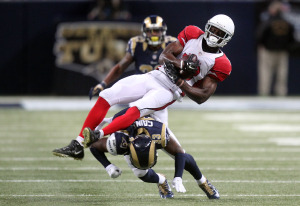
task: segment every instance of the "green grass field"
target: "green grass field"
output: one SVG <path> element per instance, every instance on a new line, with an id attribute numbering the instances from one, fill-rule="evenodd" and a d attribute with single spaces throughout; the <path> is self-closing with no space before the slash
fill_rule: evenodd
<path id="1" fill-rule="evenodd" d="M 253 205 L 300 205 L 300 111 L 247 111 L 221 112 L 199 111 L 169 110 L 169 125 L 187 152 L 193 155 L 203 173 L 218 189 L 221 196 L 220 200 L 209 200 L 196 184 L 191 175 L 185 172 L 183 178 L 187 192 L 183 194 L 173 190 L 175 197 L 171 200 L 164 200 L 159 197 L 156 185 L 144 183 L 133 175 L 127 166 L 122 156 L 107 156 L 124 171 L 118 179 L 111 179 L 101 165 L 94 159 L 89 150 L 85 150 L 85 158 L 81 161 L 53 156 L 51 151 L 55 148 L 69 144 L 70 140 L 76 137 L 86 116 L 89 111 L 29 111 L 13 109 L 0 109 L 0 205 L 36 205 L 40 206 L 51 205 L 110 205 L 115 206 L 122 205 L 170 205 L 174 206 L 211 205 L 226 205 L 230 206 Z M 171 183 L 174 172 L 174 161 L 161 151 L 159 151 L 158 164 L 153 168 L 157 172 L 165 174 Z"/>

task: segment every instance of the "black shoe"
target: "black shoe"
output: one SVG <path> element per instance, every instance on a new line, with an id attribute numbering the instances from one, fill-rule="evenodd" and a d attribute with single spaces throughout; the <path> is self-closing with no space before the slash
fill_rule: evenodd
<path id="1" fill-rule="evenodd" d="M 207 180 L 206 181 L 206 182 L 199 185 L 199 186 L 206 194 L 209 199 L 219 199 L 220 197 L 218 190 Z"/>
<path id="2" fill-rule="evenodd" d="M 77 140 L 72 140 L 70 144 L 68 146 L 61 148 L 55 149 L 52 151 L 54 155 L 62 157 L 71 157 L 75 159 L 79 160 L 83 159 L 84 155 L 84 150 L 83 146 L 80 145 Z"/>
<path id="3" fill-rule="evenodd" d="M 99 139 L 100 139 L 100 131 L 98 130 L 93 131 L 93 130 L 88 127 L 84 128 L 84 129 L 82 133 L 84 137 L 84 139 L 83 144 L 85 148 L 89 147 L 91 144 L 95 142 Z"/>

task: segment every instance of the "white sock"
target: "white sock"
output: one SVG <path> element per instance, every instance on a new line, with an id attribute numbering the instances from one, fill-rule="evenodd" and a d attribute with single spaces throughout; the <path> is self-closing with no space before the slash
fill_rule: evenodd
<path id="1" fill-rule="evenodd" d="M 157 174 L 159 177 L 159 184 L 163 184 L 165 182 L 166 178 L 162 175 L 158 173 Z"/>
<path id="2" fill-rule="evenodd" d="M 196 181 L 198 185 L 202 184 L 206 182 L 206 179 L 204 175 L 202 175 L 201 179 L 197 180 Z"/>
<path id="3" fill-rule="evenodd" d="M 80 136 L 79 135 L 76 139 L 77 142 L 82 146 L 83 146 L 82 142 L 84 141 L 84 138 Z"/>
<path id="4" fill-rule="evenodd" d="M 100 131 L 100 135 L 99 139 L 103 138 L 104 137 L 104 133 L 103 130 L 98 130 Z"/>

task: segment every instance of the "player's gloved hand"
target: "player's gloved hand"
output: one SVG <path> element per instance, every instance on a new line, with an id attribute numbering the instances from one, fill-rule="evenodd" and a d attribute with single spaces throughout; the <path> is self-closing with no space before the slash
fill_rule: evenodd
<path id="1" fill-rule="evenodd" d="M 106 168 L 105 168 L 107 172 L 111 178 L 116 178 L 120 176 L 122 172 L 122 170 L 113 164 L 108 165 Z"/>
<path id="2" fill-rule="evenodd" d="M 198 71 L 199 64 L 199 60 L 198 60 L 196 55 L 195 54 L 191 54 L 188 58 L 188 59 L 183 62 L 183 65 L 182 70 L 183 70 L 189 73 L 194 74 Z"/>
<path id="3" fill-rule="evenodd" d="M 184 193 L 186 192 L 186 190 L 183 184 L 182 183 L 182 178 L 178 177 L 175 177 L 172 182 L 172 187 L 176 189 L 177 192 Z"/>
<path id="4" fill-rule="evenodd" d="M 106 84 L 103 80 L 101 83 L 96 85 L 95 87 L 91 87 L 89 91 L 89 99 L 91 100 L 93 96 L 98 95 L 99 95 L 99 93 L 105 89 L 107 85 Z"/>
<path id="5" fill-rule="evenodd" d="M 180 78 L 179 73 L 177 69 L 173 64 L 169 62 L 165 62 L 164 65 L 164 67 L 166 74 L 171 81 L 173 83 L 177 85 L 181 84 L 182 81 L 184 81 Z"/>

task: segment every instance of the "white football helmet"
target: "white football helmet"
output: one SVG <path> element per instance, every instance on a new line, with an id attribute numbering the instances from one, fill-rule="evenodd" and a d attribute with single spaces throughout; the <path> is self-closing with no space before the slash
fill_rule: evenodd
<path id="1" fill-rule="evenodd" d="M 222 47 L 226 45 L 230 40 L 232 37 L 234 33 L 235 27 L 233 22 L 231 18 L 226 15 L 222 14 L 219 14 L 209 19 L 205 27 L 205 33 L 204 38 L 209 46 L 212 47 Z M 223 36 L 219 36 L 215 34 L 214 34 L 210 31 L 212 26 L 217 28 L 225 32 L 225 35 Z"/>

